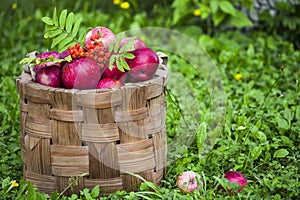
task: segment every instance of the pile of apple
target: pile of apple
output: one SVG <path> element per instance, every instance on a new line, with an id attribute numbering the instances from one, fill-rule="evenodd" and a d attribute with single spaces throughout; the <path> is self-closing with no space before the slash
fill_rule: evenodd
<path id="1" fill-rule="evenodd" d="M 51 51 L 40 53 L 36 57 L 44 60 L 44 63 L 35 64 L 33 68 L 34 74 L 35 74 L 33 78 L 36 82 L 47 86 L 60 88 L 73 89 L 78 89 L 82 90 L 87 89 L 97 89 L 117 87 L 121 87 L 128 82 L 137 82 L 149 80 L 154 76 L 159 64 L 159 59 L 156 53 L 151 48 L 147 47 L 143 41 L 136 37 L 128 37 L 119 41 L 118 48 L 120 49 L 130 40 L 134 41 L 132 47 L 128 52 L 130 56 L 124 57 L 123 61 L 128 66 L 124 69 L 117 66 L 120 65 L 120 60 L 114 60 L 112 64 L 110 57 L 115 56 L 116 58 L 115 52 L 109 52 L 108 49 L 112 42 L 116 43 L 116 37 L 110 29 L 102 26 L 98 26 L 89 31 L 86 35 L 85 41 L 83 47 L 78 43 L 59 54 L 57 51 Z M 61 59 L 63 62 L 53 62 L 50 58 Z M 68 61 L 63 59 L 67 57 L 72 58 Z"/>

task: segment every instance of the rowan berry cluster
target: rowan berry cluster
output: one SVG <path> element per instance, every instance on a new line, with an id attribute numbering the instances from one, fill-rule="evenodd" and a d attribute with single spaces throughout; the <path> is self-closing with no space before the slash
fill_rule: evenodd
<path id="1" fill-rule="evenodd" d="M 98 64 L 101 69 L 105 68 L 105 65 L 108 60 L 110 56 L 110 54 L 105 48 L 103 43 L 99 39 L 99 34 L 96 35 L 91 37 L 91 44 L 86 45 L 85 47 L 81 47 L 79 43 L 77 43 L 73 46 L 68 47 L 69 55 L 71 55 L 72 59 L 76 59 L 82 57 L 88 57 L 94 60 Z"/>

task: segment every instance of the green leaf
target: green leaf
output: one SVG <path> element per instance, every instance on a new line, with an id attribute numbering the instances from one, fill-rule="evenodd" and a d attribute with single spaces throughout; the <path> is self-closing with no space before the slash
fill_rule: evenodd
<path id="1" fill-rule="evenodd" d="M 219 5 L 219 0 L 211 0 L 210 3 L 210 7 L 213 14 L 217 12 Z"/>
<path id="2" fill-rule="evenodd" d="M 53 13 L 53 18 L 52 16 L 54 24 L 56 27 L 59 25 L 57 13 L 56 7 L 55 6 Z"/>
<path id="3" fill-rule="evenodd" d="M 130 67 L 126 61 L 124 57 L 121 56 L 120 59 L 120 61 L 122 65 L 126 70 L 130 70 Z"/>
<path id="4" fill-rule="evenodd" d="M 126 53 L 123 54 L 124 58 L 130 59 L 134 59 L 135 57 L 135 55 L 131 53 L 126 52 Z"/>
<path id="5" fill-rule="evenodd" d="M 224 12 L 233 16 L 237 15 L 236 14 L 236 10 L 232 4 L 228 1 L 220 1 L 219 4 L 220 9 Z"/>
<path id="6" fill-rule="evenodd" d="M 50 31 L 44 34 L 44 38 L 52 38 L 57 36 L 63 32 L 61 29 L 55 29 L 57 30 Z"/>
<path id="7" fill-rule="evenodd" d="M 36 58 L 31 58 L 25 57 L 27 58 L 24 58 L 18 62 L 20 65 L 29 64 L 33 62 Z"/>
<path id="8" fill-rule="evenodd" d="M 54 38 L 54 39 L 51 45 L 51 49 L 54 47 L 69 35 L 67 33 L 63 33 L 58 36 L 59 37 Z"/>
<path id="9" fill-rule="evenodd" d="M 119 49 L 121 41 L 122 40 L 121 37 L 118 37 L 115 42 L 113 50 L 114 53 L 117 53 Z"/>
<path id="10" fill-rule="evenodd" d="M 109 60 L 109 70 L 111 70 L 112 72 L 113 66 L 114 62 L 115 64 L 116 59 L 116 55 L 111 55 L 110 59 Z"/>
<path id="11" fill-rule="evenodd" d="M 87 34 L 88 29 L 87 29 L 81 33 L 78 39 L 79 43 L 83 43 L 82 44 L 84 43 L 85 36 L 86 38 L 86 32 Z"/>
<path id="12" fill-rule="evenodd" d="M 72 12 L 71 11 L 68 15 L 68 16 L 66 20 L 66 30 L 69 34 L 70 33 L 74 22 L 74 13 Z"/>
<path id="13" fill-rule="evenodd" d="M 134 50 L 134 45 L 135 45 L 137 41 L 134 39 L 136 38 L 132 38 L 129 40 L 120 48 L 119 53 L 122 53 Z"/>
<path id="14" fill-rule="evenodd" d="M 199 127 L 197 134 L 197 142 L 198 154 L 200 155 L 202 149 L 202 145 L 203 145 L 207 136 L 207 126 L 205 122 L 202 122 Z"/>
<path id="15" fill-rule="evenodd" d="M 45 29 L 48 31 L 56 30 L 57 28 L 57 26 L 53 25 L 52 26 L 47 24 L 46 23 Z"/>
<path id="16" fill-rule="evenodd" d="M 124 67 L 122 64 L 121 59 L 121 57 L 117 57 L 116 59 L 116 63 L 117 67 L 121 72 L 125 72 Z"/>
<path id="17" fill-rule="evenodd" d="M 253 23 L 248 19 L 244 13 L 240 11 L 236 11 L 236 12 L 235 16 L 231 16 L 230 23 L 234 26 L 238 28 L 240 28 L 248 26 L 253 26 Z"/>
<path id="18" fill-rule="evenodd" d="M 289 153 L 288 150 L 284 149 L 280 149 L 276 151 L 275 152 L 273 156 L 275 158 L 282 158 L 286 157 Z"/>
<path id="19" fill-rule="evenodd" d="M 289 129 L 289 125 L 287 121 L 283 118 L 279 117 L 277 117 L 276 120 L 278 124 L 278 127 L 284 129 Z"/>
<path id="20" fill-rule="evenodd" d="M 43 17 L 42 20 L 44 23 L 51 26 L 55 24 L 54 23 L 53 20 L 49 17 Z"/>
<path id="21" fill-rule="evenodd" d="M 72 32 L 73 37 L 76 37 L 77 33 L 78 33 L 79 29 L 82 19 L 81 17 L 77 19 L 76 18 L 75 23 L 73 27 Z"/>
<path id="22" fill-rule="evenodd" d="M 64 58 L 67 62 L 71 62 L 72 60 L 72 58 L 70 54 L 69 56 L 68 56 L 65 58 Z"/>
<path id="23" fill-rule="evenodd" d="M 295 115 L 297 120 L 300 121 L 300 106 L 297 106 L 296 110 L 296 114 Z"/>
<path id="24" fill-rule="evenodd" d="M 67 10 L 66 9 L 62 11 L 59 18 L 59 24 L 62 29 L 64 29 L 66 21 L 67 14 Z"/>
<path id="25" fill-rule="evenodd" d="M 220 11 L 217 11 L 213 16 L 213 21 L 215 26 L 217 26 L 223 21 L 226 16 L 226 14 Z"/>
<path id="26" fill-rule="evenodd" d="M 94 187 L 91 192 L 91 196 L 94 198 L 98 197 L 100 192 L 100 186 L 98 185 Z"/>
<path id="27" fill-rule="evenodd" d="M 114 39 L 109 45 L 108 48 L 108 52 L 112 53 L 113 49 L 114 49 L 115 41 Z"/>
<path id="28" fill-rule="evenodd" d="M 73 45 L 69 45 L 73 40 L 73 38 L 71 37 L 67 37 L 65 38 L 59 43 L 58 47 L 58 51 L 60 52 L 66 49 L 67 49 L 68 46 L 72 46 Z"/>

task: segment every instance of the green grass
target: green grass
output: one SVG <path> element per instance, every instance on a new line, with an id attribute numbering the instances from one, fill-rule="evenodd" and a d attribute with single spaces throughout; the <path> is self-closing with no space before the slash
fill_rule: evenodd
<path id="1" fill-rule="evenodd" d="M 279 35 L 271 35 L 256 30 L 246 35 L 236 31 L 221 32 L 216 31 L 213 37 L 206 34 L 194 24 L 183 27 L 171 27 L 168 23 L 169 19 L 164 11 L 170 1 L 162 1 L 153 13 L 149 13 L 151 9 L 145 7 L 142 12 L 138 12 L 133 6 L 131 10 L 122 10 L 115 6 L 109 1 L 103 4 L 107 12 L 97 10 L 101 5 L 95 1 L 88 3 L 77 2 L 73 5 L 65 2 L 51 1 L 41 5 L 33 1 L 5 1 L 0 14 L 1 33 L 0 42 L 0 58 L 1 62 L 0 79 L 0 149 L 1 153 L 0 164 L 0 180 L 2 187 L 0 198 L 14 199 L 17 195 L 40 199 L 46 198 L 41 194 L 36 192 L 33 186 L 22 181 L 22 164 L 19 140 L 19 97 L 16 90 L 15 80 L 22 71 L 22 67 L 16 64 L 26 53 L 35 50 L 44 51 L 51 46 L 49 42 L 43 38 L 44 27 L 40 17 L 50 15 L 53 5 L 57 6 L 60 10 L 66 8 L 75 12 L 83 17 L 83 26 L 87 27 L 101 25 L 109 27 L 116 33 L 136 27 L 159 26 L 180 30 L 195 40 L 208 52 L 212 62 L 216 65 L 224 87 L 226 112 L 220 134 L 212 150 L 208 150 L 204 156 L 203 148 L 210 147 L 202 138 L 206 136 L 211 137 L 215 134 L 212 123 L 213 108 L 211 101 L 214 97 L 210 90 L 206 79 L 190 63 L 180 56 L 169 53 L 169 66 L 174 78 L 170 80 L 169 88 L 175 96 L 168 95 L 167 125 L 168 143 L 178 147 L 183 138 L 190 138 L 188 145 L 180 145 L 183 148 L 170 148 L 168 157 L 170 162 L 162 187 L 155 187 L 148 182 L 142 183 L 140 191 L 133 193 L 119 191 L 111 195 L 108 199 L 136 199 L 141 198 L 162 199 L 297 199 L 300 195 L 300 80 L 299 62 L 300 58 L 300 51 L 296 49 L 291 41 L 286 41 Z M 248 186 L 236 196 L 230 196 L 225 192 L 218 191 L 218 186 L 225 172 L 232 169 L 239 171 L 245 175 L 248 180 Z M 205 184 L 201 190 L 190 194 L 183 193 L 176 189 L 176 177 L 185 170 L 193 170 L 199 173 Z M 98 194 L 96 187 L 93 192 L 85 190 L 80 194 L 83 199 L 95 199 Z M 20 183 L 19 187 L 13 188 L 4 197 L 4 193 L 10 186 L 12 179 Z M 179 43 L 182 47 L 187 49 L 191 54 L 196 50 Z M 182 112 L 190 130 L 186 129 L 182 116 Z M 17 9 L 12 8 L 13 3 L 17 3 Z M 181 86 L 175 84 L 179 77 Z M 175 101 L 179 102 L 181 113 Z"/>

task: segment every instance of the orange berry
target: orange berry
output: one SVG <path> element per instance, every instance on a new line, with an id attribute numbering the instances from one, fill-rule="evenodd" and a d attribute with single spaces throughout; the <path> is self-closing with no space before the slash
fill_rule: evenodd
<path id="1" fill-rule="evenodd" d="M 76 49 L 79 49 L 80 48 L 80 44 L 78 43 L 76 43 L 75 46 Z"/>

